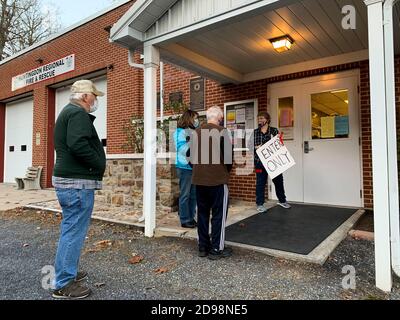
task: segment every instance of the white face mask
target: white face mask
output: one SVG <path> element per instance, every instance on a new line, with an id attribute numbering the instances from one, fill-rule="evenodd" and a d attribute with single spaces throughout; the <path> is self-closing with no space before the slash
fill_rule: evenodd
<path id="1" fill-rule="evenodd" d="M 93 112 L 97 111 L 98 107 L 98 101 L 99 100 L 95 99 L 93 105 L 90 106 L 89 114 L 90 113 L 95 113 Z"/>

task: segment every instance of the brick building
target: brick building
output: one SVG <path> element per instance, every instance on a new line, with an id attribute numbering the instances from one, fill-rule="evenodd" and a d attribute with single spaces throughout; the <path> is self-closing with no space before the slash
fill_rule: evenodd
<path id="1" fill-rule="evenodd" d="M 126 149 L 127 136 L 123 126 L 134 116 L 142 117 L 144 110 L 146 89 L 143 70 L 128 65 L 128 49 L 137 50 L 133 57 L 137 64 L 142 64 L 140 52 L 144 54 L 144 64 L 154 64 L 153 55 L 159 55 L 165 61 L 163 83 L 165 103 L 177 96 L 189 105 L 196 103 L 191 83 L 204 78 L 204 102 L 197 110 L 203 111 L 214 105 L 220 106 L 226 113 L 249 108 L 243 123 L 226 123 L 237 129 L 241 125 L 252 128 L 258 110 L 271 112 L 273 124 L 285 132 L 288 146 L 298 161 L 298 167 L 287 174 L 286 181 L 289 200 L 303 202 L 355 207 L 373 208 L 373 183 L 370 78 L 371 74 L 368 47 L 367 8 L 362 1 L 355 0 L 360 28 L 348 31 L 340 29 L 341 15 L 337 1 L 331 0 L 325 9 L 315 3 L 307 5 L 292 1 L 286 6 L 275 1 L 237 1 L 237 5 L 223 1 L 213 7 L 199 5 L 198 1 L 189 1 L 184 9 L 181 1 L 163 1 L 164 4 L 142 1 L 123 1 L 43 42 L 0 62 L 0 182 L 12 182 L 15 175 L 22 175 L 28 165 L 43 166 L 42 187 L 51 187 L 51 177 L 54 160 L 52 132 L 56 117 L 68 100 L 69 86 L 79 78 L 91 78 L 108 95 L 101 101 L 96 125 L 106 148 L 108 163 L 105 189 L 100 195 L 104 201 L 141 207 L 143 192 L 143 156 Z M 173 163 L 166 154 L 167 162 L 158 167 L 157 200 L 159 205 L 170 208 L 176 204 L 177 189 Z M 255 176 L 252 170 L 244 173 L 236 166 L 230 182 L 231 197 L 251 201 L 255 200 Z M 276 53 L 268 40 L 270 36 L 291 33 L 295 41 L 292 53 Z M 71 60 L 69 67 L 64 65 L 60 74 L 46 74 L 30 83 L 20 84 L 17 76 L 34 77 L 34 70 L 51 68 L 51 63 L 61 61 L 65 64 Z M 400 42 L 394 41 L 395 94 L 396 104 L 400 106 Z M 147 54 L 143 44 L 158 48 L 159 52 Z M 394 9 L 394 21 L 399 18 L 399 4 Z M 159 75 L 154 80 L 160 92 Z M 305 141 L 313 147 L 305 150 Z M 333 14 L 328 19 L 328 12 L 331 8 Z M 269 192 L 270 198 L 274 199 L 274 192 Z M 396 24 L 395 35 L 400 34 Z M 318 26 L 317 20 L 326 21 Z M 264 42 L 256 42 L 265 36 Z M 156 97 L 151 93 L 150 101 Z"/>
<path id="2" fill-rule="evenodd" d="M 107 145 L 107 151 L 110 161 L 129 158 L 128 151 L 124 147 L 127 139 L 121 124 L 133 115 L 140 115 L 143 111 L 143 71 L 128 66 L 126 50 L 108 42 L 109 29 L 131 6 L 131 1 L 81 23 L 58 36 L 0 63 L 1 138 L 0 159 L 0 181 L 13 182 L 14 175 L 23 175 L 26 165 L 43 166 L 42 187 L 51 187 L 51 176 L 54 159 L 52 136 L 52 130 L 56 114 L 67 100 L 68 86 L 79 77 L 97 79 L 96 84 L 107 91 L 106 103 L 101 101 L 106 110 L 102 115 L 101 130 Z M 350 70 L 359 70 L 359 90 L 360 132 L 362 147 L 362 187 L 363 207 L 372 208 L 372 174 L 369 88 L 369 71 L 368 60 L 361 59 L 360 61 L 346 63 L 273 77 L 241 84 L 222 84 L 210 79 L 205 80 L 205 108 L 215 105 L 223 107 L 225 103 L 253 99 L 257 99 L 259 111 L 268 110 L 268 86 L 275 83 Z M 27 138 L 31 140 L 31 149 L 23 152 L 32 154 L 32 158 L 27 157 L 18 169 L 8 169 L 13 163 L 6 164 L 5 154 L 9 153 L 12 142 L 6 143 L 6 107 L 15 106 L 18 101 L 25 101 L 23 109 L 31 110 L 33 123 L 32 132 L 26 132 Z M 71 72 L 13 91 L 11 87 L 13 77 L 71 54 L 75 55 L 75 68 Z M 167 103 L 171 93 L 181 92 L 185 103 L 190 105 L 190 80 L 199 76 L 172 65 L 166 64 L 164 74 L 164 97 Z M 245 175 L 233 175 L 230 187 L 232 198 L 255 201 L 255 174 Z M 397 92 L 400 92 L 400 58 L 396 57 L 396 74 Z M 125 194 L 122 201 L 120 196 L 115 198 L 117 203 L 133 204 Z M 123 185 L 131 184 L 124 180 Z M 140 59 L 137 54 L 136 61 Z"/>

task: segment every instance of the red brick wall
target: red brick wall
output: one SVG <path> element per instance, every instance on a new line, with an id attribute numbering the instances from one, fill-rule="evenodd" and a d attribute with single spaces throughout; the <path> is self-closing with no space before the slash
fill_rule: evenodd
<path id="1" fill-rule="evenodd" d="M 46 164 L 54 161 L 51 141 L 53 133 L 51 120 L 54 116 L 52 91 L 49 95 L 48 87 L 56 83 L 101 70 L 106 72 L 108 80 L 108 153 L 123 153 L 122 147 L 125 137 L 121 125 L 124 120 L 143 109 L 141 93 L 143 87 L 142 70 L 132 69 L 127 62 L 127 51 L 110 43 L 108 39 L 109 34 L 104 28 L 111 26 L 132 6 L 132 1 L 46 44 L 8 62 L 0 66 L 0 101 L 32 91 L 34 95 L 34 120 L 33 143 L 33 165 L 42 165 L 44 169 L 41 182 L 43 186 L 50 186 L 50 181 L 52 166 Z M 44 64 L 57 60 L 71 53 L 75 53 L 76 65 L 75 71 L 13 92 L 11 90 L 11 77 L 38 67 L 37 59 L 42 58 Z M 36 147 L 36 133 L 40 133 L 41 139 L 40 145 Z M 48 142 L 50 150 L 46 149 Z M 4 142 L 0 135 L 0 141 Z"/>
<path id="2" fill-rule="evenodd" d="M 0 66 L 0 101 L 27 92 L 34 92 L 34 100 L 33 165 L 44 165 L 42 185 L 49 186 L 53 160 L 52 136 L 54 111 L 54 93 L 47 87 L 59 82 L 103 69 L 108 77 L 108 106 L 107 110 L 108 128 L 108 153 L 112 154 L 127 153 L 123 148 L 126 138 L 122 127 L 133 114 L 143 114 L 143 70 L 133 69 L 127 64 L 127 51 L 108 42 L 108 33 L 103 28 L 113 25 L 133 3 L 129 3 L 103 16 L 96 19 L 26 54 Z M 206 108 L 215 105 L 222 107 L 225 102 L 258 98 L 259 110 L 267 110 L 267 94 L 268 84 L 277 82 L 352 69 L 360 68 L 360 105 L 363 163 L 363 171 L 365 207 L 372 208 L 372 181 L 369 82 L 368 62 L 364 61 L 270 78 L 239 85 L 222 85 L 210 80 L 206 80 Z M 43 58 L 45 64 L 74 52 L 76 56 L 76 71 L 11 93 L 11 77 L 37 67 L 36 59 Z M 189 103 L 189 80 L 197 75 L 166 64 L 164 78 L 166 103 L 170 92 L 182 91 L 184 102 Z M 241 176 L 233 175 L 230 187 L 232 197 L 251 201 L 255 201 L 255 174 Z M 400 57 L 396 57 L 397 104 L 400 110 Z M 4 151 L 2 132 L 4 125 L 4 107 L 0 107 L 0 154 Z M 36 132 L 41 134 L 41 144 L 36 147 Z M 4 175 L 1 167 L 4 156 L 0 156 L 0 178 Z"/>
<path id="3" fill-rule="evenodd" d="M 338 72 L 353 69 L 360 69 L 360 105 L 362 142 L 364 181 L 364 198 L 366 208 L 372 208 L 372 176 L 370 124 L 369 80 L 369 69 L 368 61 L 359 62 L 318 69 L 260 80 L 238 85 L 229 84 L 227 85 L 222 85 L 211 80 L 206 81 L 206 108 L 216 105 L 222 107 L 226 102 L 250 99 L 258 99 L 258 105 L 259 111 L 267 110 L 267 92 L 268 84 L 324 74 Z M 169 93 L 179 91 L 183 92 L 184 101 L 188 104 L 190 99 L 189 92 L 189 82 L 191 78 L 196 77 L 196 75 L 179 69 L 172 66 L 166 66 L 165 97 L 168 97 Z M 237 175 L 235 167 L 230 182 L 230 193 L 233 198 L 251 201 L 255 201 L 255 174 Z"/>
<path id="4" fill-rule="evenodd" d="M 4 157 L 5 139 L 5 105 L 1 103 L 0 104 L 0 183 L 4 181 Z"/>
<path id="5" fill-rule="evenodd" d="M 361 62 L 360 69 L 360 108 L 361 130 L 362 156 L 363 179 L 364 205 L 367 208 L 372 208 L 373 206 L 372 174 L 372 152 L 371 129 L 370 97 L 369 68 L 369 61 Z"/>

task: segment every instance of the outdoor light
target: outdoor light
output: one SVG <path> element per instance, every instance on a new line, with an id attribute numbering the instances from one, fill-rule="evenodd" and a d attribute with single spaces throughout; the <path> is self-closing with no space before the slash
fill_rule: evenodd
<path id="1" fill-rule="evenodd" d="M 272 44 L 275 50 L 279 53 L 290 50 L 294 41 L 289 35 L 284 35 L 286 36 L 283 36 L 275 38 L 269 40 Z"/>

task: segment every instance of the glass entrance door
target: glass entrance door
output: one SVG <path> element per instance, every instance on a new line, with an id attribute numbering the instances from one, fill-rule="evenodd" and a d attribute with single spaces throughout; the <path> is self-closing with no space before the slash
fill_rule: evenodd
<path id="1" fill-rule="evenodd" d="M 272 120 L 272 125 L 278 127 L 284 134 L 285 143 L 296 161 L 296 166 L 284 173 L 286 194 L 289 201 L 356 207 L 362 207 L 361 163 L 359 139 L 360 135 L 359 124 L 358 94 L 357 89 L 358 79 L 356 75 L 344 77 L 340 74 L 329 77 L 311 78 L 272 85 L 270 89 L 270 109 Z M 270 199 L 276 199 L 274 187 L 270 182 Z"/>

